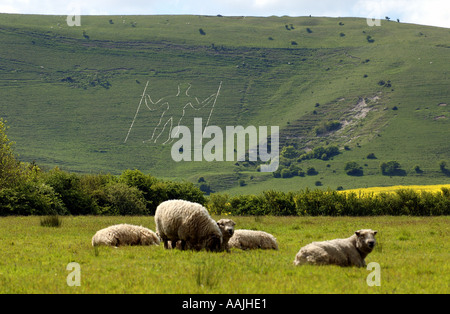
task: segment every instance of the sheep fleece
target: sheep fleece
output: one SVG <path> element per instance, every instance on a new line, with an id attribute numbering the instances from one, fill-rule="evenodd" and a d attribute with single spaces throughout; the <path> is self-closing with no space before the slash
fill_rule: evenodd
<path id="1" fill-rule="evenodd" d="M 368 229 L 356 231 L 351 237 L 344 239 L 337 239 L 329 241 L 318 242 L 314 242 L 303 247 L 300 250 L 297 254 L 294 261 L 294 265 L 301 265 L 305 264 L 316 265 L 327 265 L 331 264 L 346 267 L 352 266 L 363 267 L 365 266 L 365 257 L 372 251 L 375 244 L 375 240 L 374 236 L 378 232 Z"/>
<path id="2" fill-rule="evenodd" d="M 220 250 L 223 240 L 222 234 L 216 222 L 211 217 L 206 209 L 200 204 L 182 200 L 170 200 L 162 203 L 157 207 L 155 214 L 156 232 L 164 243 L 165 248 L 169 248 L 168 241 L 175 243 L 180 240 L 186 244 L 187 248 L 198 250 L 205 248 L 212 250 Z"/>
<path id="3" fill-rule="evenodd" d="M 155 232 L 142 226 L 138 226 L 126 224 L 118 224 L 100 230 L 96 232 L 92 239 L 92 246 L 105 245 L 111 246 L 130 245 L 159 245 L 160 241 Z"/>
<path id="4" fill-rule="evenodd" d="M 271 249 L 278 250 L 278 245 L 275 237 L 267 232 L 241 229 L 235 230 L 234 235 L 230 239 L 228 243 L 230 248 L 236 248 L 245 250 L 248 249 Z"/>

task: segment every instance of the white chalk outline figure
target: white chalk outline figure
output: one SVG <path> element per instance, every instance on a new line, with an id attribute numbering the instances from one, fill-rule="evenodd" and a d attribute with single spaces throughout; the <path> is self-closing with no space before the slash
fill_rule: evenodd
<path id="1" fill-rule="evenodd" d="M 198 111 L 206 108 L 210 109 L 209 115 L 204 129 L 209 125 L 210 119 L 218 98 L 222 84 L 222 82 L 220 82 L 217 92 L 212 94 L 203 100 L 201 101 L 196 97 L 189 95 L 189 91 L 192 86 L 189 82 L 186 89 L 182 94 L 181 84 L 178 84 L 178 91 L 176 95 L 164 97 L 156 101 L 153 101 L 150 95 L 146 93 L 149 84 L 148 80 L 135 115 L 127 135 L 124 142 L 126 143 L 142 105 L 144 103 L 148 110 L 152 112 L 158 111 L 162 112 L 158 123 L 153 130 L 151 138 L 142 142 L 151 142 L 156 143 L 168 127 L 167 133 L 168 133 L 167 139 L 163 143 L 163 145 L 168 144 L 174 140 L 171 136 L 174 123 L 177 123 L 176 127 L 179 129 L 181 122 L 189 108 Z M 178 130 L 175 136 L 175 138 L 178 134 Z"/>

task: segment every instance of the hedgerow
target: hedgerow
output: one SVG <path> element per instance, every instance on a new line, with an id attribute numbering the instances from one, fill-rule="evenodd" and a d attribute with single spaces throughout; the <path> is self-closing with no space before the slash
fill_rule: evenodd
<path id="1" fill-rule="evenodd" d="M 443 188 L 440 192 L 435 193 L 402 189 L 394 193 L 364 194 L 360 195 L 354 192 L 348 193 L 335 191 L 311 190 L 307 189 L 297 192 L 291 192 L 267 191 L 258 195 L 230 196 L 226 194 L 210 196 L 207 205 L 208 209 L 215 214 L 228 214 L 240 216 L 257 215 L 292 216 L 377 216 L 381 215 L 400 216 L 404 215 L 413 216 L 438 216 L 450 214 L 450 189 Z"/>

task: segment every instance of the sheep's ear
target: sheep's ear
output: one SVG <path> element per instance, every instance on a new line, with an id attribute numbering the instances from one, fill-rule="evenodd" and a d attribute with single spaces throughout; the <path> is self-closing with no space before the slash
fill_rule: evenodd
<path id="1" fill-rule="evenodd" d="M 359 237 L 361 233 L 361 230 L 359 230 L 354 233 Z"/>
<path id="2" fill-rule="evenodd" d="M 378 232 L 379 231 L 374 231 L 373 233 L 375 236 Z"/>

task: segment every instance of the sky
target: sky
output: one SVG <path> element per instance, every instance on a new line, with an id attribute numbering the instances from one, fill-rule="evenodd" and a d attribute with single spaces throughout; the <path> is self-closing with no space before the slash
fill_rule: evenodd
<path id="1" fill-rule="evenodd" d="M 84 15 L 130 15 L 181 14 L 204 15 L 245 16 L 310 16 L 379 18 L 383 19 L 387 16 L 394 20 L 399 19 L 403 22 L 410 23 L 450 28 L 450 0 L 205 0 L 131 0 L 127 1 L 119 0 L 81 0 L 77 1 L 69 0 L 0 0 L 0 13 L 43 14 L 67 15 L 71 14 Z"/>

